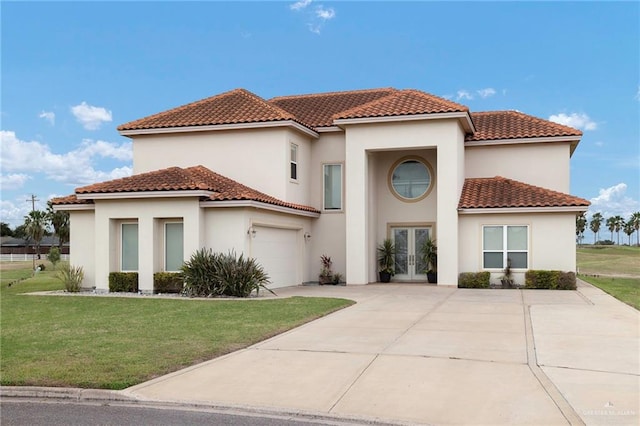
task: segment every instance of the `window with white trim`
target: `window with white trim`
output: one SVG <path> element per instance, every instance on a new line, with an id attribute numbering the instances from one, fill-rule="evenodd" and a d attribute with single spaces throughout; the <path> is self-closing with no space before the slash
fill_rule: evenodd
<path id="1" fill-rule="evenodd" d="M 164 227 L 165 231 L 164 242 L 165 240 L 165 271 L 176 272 L 180 270 L 184 260 L 183 253 L 184 241 L 183 222 L 166 222 Z"/>
<path id="2" fill-rule="evenodd" d="M 528 226 L 524 225 L 488 225 L 483 227 L 483 269 L 503 269 L 507 266 L 507 262 L 510 261 L 510 267 L 514 269 L 528 269 Z"/>
<path id="3" fill-rule="evenodd" d="M 121 271 L 138 271 L 138 223 L 121 223 Z"/>
<path id="4" fill-rule="evenodd" d="M 298 163 L 297 158 L 298 146 L 295 144 L 291 143 L 290 146 L 290 177 L 293 181 L 298 179 Z"/>
<path id="5" fill-rule="evenodd" d="M 323 187 L 324 199 L 323 206 L 324 210 L 342 210 L 342 164 L 323 164 Z"/>

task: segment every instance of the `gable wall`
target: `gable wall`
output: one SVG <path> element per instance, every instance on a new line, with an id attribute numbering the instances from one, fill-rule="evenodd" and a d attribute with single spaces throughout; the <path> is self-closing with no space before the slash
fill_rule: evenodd
<path id="1" fill-rule="evenodd" d="M 493 177 L 498 176 L 509 178 L 533 185 L 569 194 L 570 176 L 570 143 L 541 143 L 539 144 L 500 145 L 465 147 L 465 178 Z"/>

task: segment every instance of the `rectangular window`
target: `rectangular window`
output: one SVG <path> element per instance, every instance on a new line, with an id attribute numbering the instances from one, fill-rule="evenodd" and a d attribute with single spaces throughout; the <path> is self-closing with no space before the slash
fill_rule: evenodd
<path id="1" fill-rule="evenodd" d="M 170 271 L 174 272 L 179 271 L 184 261 L 183 254 L 183 249 L 184 245 L 183 240 L 183 222 L 167 222 L 165 225 L 165 271 Z"/>
<path id="2" fill-rule="evenodd" d="M 509 259 L 511 263 L 511 268 L 518 269 L 528 269 L 528 226 L 515 226 L 505 225 L 493 226 L 483 226 L 483 269 L 504 269 Z"/>
<path id="3" fill-rule="evenodd" d="M 324 191 L 324 210 L 342 210 L 342 164 L 326 164 L 323 166 L 324 172 L 324 177 L 323 181 Z"/>
<path id="4" fill-rule="evenodd" d="M 121 223 L 121 271 L 138 271 L 138 223 Z"/>
<path id="5" fill-rule="evenodd" d="M 293 180 L 297 180 L 297 176 L 298 172 L 297 167 L 298 167 L 297 156 L 298 146 L 295 144 L 291 143 L 290 148 L 290 178 Z"/>

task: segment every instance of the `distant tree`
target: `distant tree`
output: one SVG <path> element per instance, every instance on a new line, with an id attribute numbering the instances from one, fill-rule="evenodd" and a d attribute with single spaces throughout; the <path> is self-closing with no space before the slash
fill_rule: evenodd
<path id="1" fill-rule="evenodd" d="M 615 230 L 617 234 L 617 243 L 619 246 L 620 242 L 620 231 L 624 229 L 625 224 L 625 220 L 619 215 L 615 215 L 613 219 L 614 219 Z"/>
<path id="2" fill-rule="evenodd" d="M 13 231 L 13 236 L 16 238 L 27 238 L 28 236 L 26 230 L 26 226 L 27 225 L 23 224 L 15 227 Z"/>
<path id="3" fill-rule="evenodd" d="M 636 239 L 637 243 L 636 244 L 640 246 L 640 212 L 633 212 L 629 220 L 629 223 L 631 223 L 636 233 Z"/>
<path id="4" fill-rule="evenodd" d="M 45 233 L 47 226 L 47 216 L 45 212 L 38 210 L 32 210 L 25 218 L 25 227 L 26 233 L 29 238 L 33 240 L 38 258 L 40 258 L 40 245 Z"/>
<path id="5" fill-rule="evenodd" d="M 594 245 L 599 239 L 599 232 L 602 222 L 604 218 L 600 212 L 597 212 L 591 217 L 590 226 L 591 231 L 594 233 Z"/>
<path id="6" fill-rule="evenodd" d="M 58 246 L 61 251 L 64 244 L 69 241 L 70 231 L 70 226 L 69 213 L 65 211 L 55 211 L 53 208 L 52 202 L 48 200 L 47 205 L 47 217 L 51 225 L 56 236 L 58 236 L 59 242 Z"/>
<path id="7" fill-rule="evenodd" d="M 635 229 L 632 223 L 630 222 L 626 222 L 623 229 L 624 233 L 628 236 L 629 244 L 631 247 L 631 237 L 632 235 L 635 231 Z"/>
<path id="8" fill-rule="evenodd" d="M 583 212 L 576 216 L 576 234 L 578 245 L 580 245 L 584 236 L 584 232 L 586 228 L 587 221 L 585 212 Z"/>
<path id="9" fill-rule="evenodd" d="M 4 222 L 0 222 L 0 236 L 8 236 L 12 237 L 13 236 L 13 232 L 8 224 Z"/>
<path id="10" fill-rule="evenodd" d="M 615 217 L 610 217 L 606 219 L 606 224 L 607 228 L 611 233 L 611 239 L 613 242 L 613 234 L 615 230 L 616 225 L 615 224 Z"/>

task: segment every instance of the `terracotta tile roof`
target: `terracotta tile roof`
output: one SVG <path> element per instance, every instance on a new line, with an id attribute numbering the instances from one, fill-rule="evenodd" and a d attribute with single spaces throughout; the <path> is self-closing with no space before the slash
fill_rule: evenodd
<path id="1" fill-rule="evenodd" d="M 268 100 L 269 103 L 277 106 L 293 114 L 306 124 L 313 127 L 324 127 L 333 125 L 333 116 L 340 113 L 390 95 L 398 91 L 393 88 L 376 89 L 335 92 L 277 97 Z"/>
<path id="2" fill-rule="evenodd" d="M 507 139 L 564 136 L 581 136 L 582 132 L 573 128 L 535 117 L 515 111 L 491 111 L 489 112 L 481 112 L 471 113 L 471 117 L 476 127 L 476 132 L 472 135 L 467 135 L 466 141 L 473 141 Z"/>
<path id="3" fill-rule="evenodd" d="M 334 119 L 360 118 L 369 117 L 380 117 L 451 112 L 464 112 L 468 111 L 468 107 L 439 97 L 416 90 L 401 90 L 384 97 L 339 113 L 334 115 Z"/>
<path id="4" fill-rule="evenodd" d="M 584 199 L 563 193 L 505 178 L 500 176 L 490 178 L 470 178 L 465 180 L 458 208 L 463 209 L 504 208 L 533 207 L 570 207 L 587 206 L 591 203 Z"/>
<path id="5" fill-rule="evenodd" d="M 76 189 L 76 194 L 90 194 L 136 192 L 172 191 L 191 190 L 201 190 L 214 193 L 208 199 L 212 201 L 239 200 L 253 201 L 305 211 L 319 213 L 319 211 L 313 207 L 290 203 L 277 199 L 218 174 L 202 166 L 195 166 L 187 168 L 173 167 L 90 185 Z M 77 196 L 73 195 L 63 199 L 70 199 Z"/>
<path id="6" fill-rule="evenodd" d="M 258 96 L 244 89 L 237 89 L 224 93 L 130 122 L 119 126 L 118 131 L 160 128 L 213 125 L 294 120 L 299 121 L 293 114 L 282 109 L 276 105 L 267 102 Z"/>
<path id="7" fill-rule="evenodd" d="M 76 195 L 75 194 L 67 196 L 52 198 L 51 201 L 53 205 L 59 205 L 80 204 L 93 204 L 93 200 L 84 200 L 78 199 Z"/>

